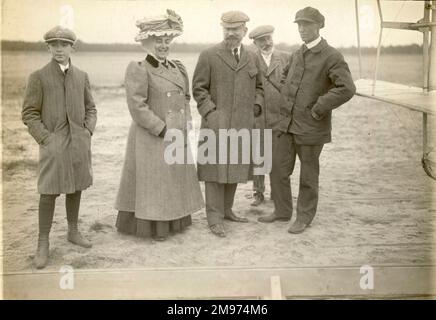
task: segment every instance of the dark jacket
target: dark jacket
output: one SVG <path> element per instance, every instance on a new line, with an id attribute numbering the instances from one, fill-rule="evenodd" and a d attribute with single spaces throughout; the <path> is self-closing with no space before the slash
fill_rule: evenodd
<path id="1" fill-rule="evenodd" d="M 331 119 L 332 111 L 352 98 L 356 89 L 348 66 L 341 53 L 329 45 L 323 38 L 320 43 L 310 50 L 304 45 L 293 54 L 287 67 L 284 72 L 284 76 L 282 80 L 283 86 L 281 91 L 284 97 L 284 103 L 281 109 L 281 119 L 277 126 L 280 131 L 293 133 L 298 144 L 317 145 L 331 142 Z"/>

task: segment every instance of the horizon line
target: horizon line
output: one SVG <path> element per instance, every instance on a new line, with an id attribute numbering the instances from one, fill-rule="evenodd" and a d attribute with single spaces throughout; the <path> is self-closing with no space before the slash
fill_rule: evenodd
<path id="1" fill-rule="evenodd" d="M 135 42 L 114 42 L 108 43 L 90 42 L 86 42 L 80 39 L 76 39 L 76 43 L 87 45 L 97 46 L 101 45 L 106 46 L 113 46 L 117 45 L 130 46 L 140 46 L 140 44 Z M 215 45 L 221 42 L 173 42 L 174 45 L 200 46 L 211 46 Z M 45 42 L 41 40 L 37 41 L 15 40 L 1 39 L 1 43 L 16 43 L 36 45 L 40 44 L 44 44 Z M 410 43 L 412 44 L 394 45 L 384 45 L 380 48 L 415 47 L 422 47 L 422 44 L 416 43 Z M 301 43 L 296 43 L 290 44 L 286 42 L 278 42 L 273 45 L 276 46 L 287 46 L 292 47 L 301 45 Z M 358 45 L 351 45 L 347 46 L 339 46 L 335 48 L 347 49 L 351 49 L 355 48 L 358 49 Z M 361 46 L 360 49 L 376 49 L 378 46 Z M 251 42 L 249 46 L 253 45 Z"/>

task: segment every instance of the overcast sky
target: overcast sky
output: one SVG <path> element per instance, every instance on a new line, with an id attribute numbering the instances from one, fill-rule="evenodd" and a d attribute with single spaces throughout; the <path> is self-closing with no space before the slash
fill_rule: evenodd
<path id="1" fill-rule="evenodd" d="M 271 24 L 275 26 L 275 42 L 285 42 L 290 44 L 301 43 L 293 18 L 297 10 L 309 5 L 319 9 L 326 19 L 326 25 L 321 34 L 334 46 L 349 46 L 356 45 L 356 34 L 354 0 L 144 0 L 138 1 L 108 0 L 2 0 L 2 39 L 9 40 L 40 41 L 44 33 L 53 26 L 59 24 L 69 25 L 77 34 L 80 39 L 89 43 L 132 43 L 137 30 L 134 23 L 138 18 L 165 13 L 166 8 L 174 9 L 184 20 L 184 34 L 178 38 L 176 42 L 191 42 L 214 43 L 222 40 L 222 33 L 220 19 L 222 13 L 229 10 L 242 10 L 251 18 L 247 25 L 250 30 L 261 24 Z M 362 46 L 377 46 L 379 19 L 375 0 L 359 0 Z M 423 1 L 387 1 L 382 3 L 384 19 L 394 21 L 415 22 L 423 17 Z M 385 30 L 383 41 L 383 45 L 402 45 L 414 43 L 422 44 L 422 33 L 413 31 Z M 249 43 L 248 36 L 243 42 Z"/>

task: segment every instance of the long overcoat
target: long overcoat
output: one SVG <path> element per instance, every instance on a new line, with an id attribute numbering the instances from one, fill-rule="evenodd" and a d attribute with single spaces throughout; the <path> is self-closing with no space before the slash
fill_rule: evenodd
<path id="1" fill-rule="evenodd" d="M 97 113 L 91 92 L 88 75 L 71 64 L 65 75 L 56 61 L 52 59 L 50 63 L 30 75 L 26 89 L 22 111 L 22 119 L 30 133 L 39 145 L 38 192 L 42 194 L 67 194 L 86 189 L 92 184 L 91 137 L 96 125 Z"/>
<path id="2" fill-rule="evenodd" d="M 159 136 L 165 126 L 169 129 L 180 129 L 186 137 L 187 123 L 191 118 L 189 103 L 189 83 L 186 71 L 181 63 L 177 61 L 169 62 L 168 70 L 152 56 L 148 54 L 146 60 L 139 62 L 132 62 L 128 65 L 125 76 L 125 84 L 128 108 L 133 119 L 129 130 L 124 164 L 115 208 L 120 211 L 135 212 L 135 218 L 158 221 L 166 221 L 175 220 L 193 213 L 202 208 L 204 204 L 194 164 L 169 163 L 164 159 L 165 148 L 171 144 Z M 184 153 L 190 152 L 188 147 L 184 146 Z"/>
<path id="3" fill-rule="evenodd" d="M 201 129 L 211 129 L 216 131 L 220 129 L 247 129 L 251 131 L 254 125 L 254 105 L 263 106 L 263 97 L 262 78 L 255 53 L 241 46 L 241 54 L 239 63 L 223 42 L 201 52 L 199 57 L 193 79 L 193 96 L 197 103 L 198 110 L 202 118 Z M 198 162 L 198 172 L 199 180 L 204 181 L 223 183 L 234 183 L 245 182 L 251 178 L 252 170 L 251 162 L 247 163 L 242 154 L 243 150 L 251 155 L 251 140 L 243 147 L 242 138 L 238 140 L 238 156 L 237 163 L 231 163 L 230 142 L 227 138 L 227 157 L 226 161 L 219 162 L 220 151 L 218 146 L 225 141 L 217 136 L 216 164 L 210 162 L 203 164 Z M 200 156 L 201 141 L 200 141 L 198 157 Z"/>

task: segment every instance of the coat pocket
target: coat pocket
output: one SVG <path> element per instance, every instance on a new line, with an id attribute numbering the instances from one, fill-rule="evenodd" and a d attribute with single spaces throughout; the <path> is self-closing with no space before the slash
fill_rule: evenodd
<path id="1" fill-rule="evenodd" d="M 76 149 L 77 152 L 82 153 L 88 152 L 90 150 L 91 140 L 91 135 L 88 129 L 86 128 L 80 128 L 78 132 L 77 133 L 77 139 L 74 139 L 74 143 L 73 144 Z"/>
<path id="2" fill-rule="evenodd" d="M 314 103 L 312 103 L 306 107 L 306 111 L 308 115 L 308 117 L 312 120 L 310 121 L 317 122 L 321 121 L 324 117 L 322 116 L 320 116 L 317 118 L 312 114 L 312 110 L 316 102 Z"/>
<path id="3" fill-rule="evenodd" d="M 52 132 L 50 132 L 48 137 L 44 140 L 44 142 L 39 145 L 44 148 L 48 148 L 49 145 L 53 142 L 54 138 L 54 133 Z"/>
<path id="4" fill-rule="evenodd" d="M 47 171 L 48 166 L 53 168 L 48 171 L 54 170 L 58 167 L 56 166 L 60 151 L 57 145 L 56 137 L 55 133 L 51 132 L 48 138 L 44 142 L 44 144 L 39 144 L 39 165 L 40 175 L 42 169 L 45 168 L 43 172 Z"/>
<path id="5" fill-rule="evenodd" d="M 55 133 L 53 132 L 52 131 L 46 140 L 45 140 L 43 144 L 40 145 L 40 151 L 46 156 L 54 156 L 61 151 L 59 149 L 57 146 L 57 138 Z"/>
<path id="6" fill-rule="evenodd" d="M 209 129 L 218 130 L 219 128 L 219 112 L 220 111 L 216 110 L 209 113 L 206 118 L 206 124 Z"/>
<path id="7" fill-rule="evenodd" d="M 186 130 L 187 125 L 186 122 L 186 117 L 184 109 L 181 109 L 177 111 L 170 110 L 166 113 L 165 124 L 166 122 L 167 129 L 173 129 Z"/>

